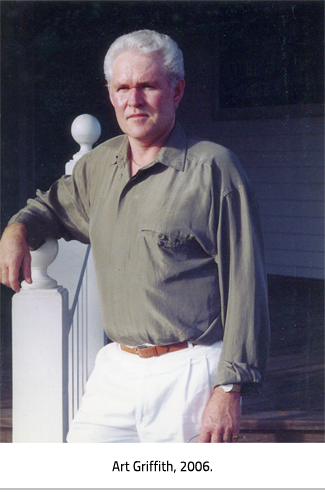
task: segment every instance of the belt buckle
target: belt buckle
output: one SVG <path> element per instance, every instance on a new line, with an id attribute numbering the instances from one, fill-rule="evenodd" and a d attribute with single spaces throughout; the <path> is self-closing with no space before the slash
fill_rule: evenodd
<path id="1" fill-rule="evenodd" d="M 141 350 L 146 349 L 152 347 L 145 344 L 141 344 L 143 345 L 136 346 L 136 351 L 137 349 Z"/>
<path id="2" fill-rule="evenodd" d="M 149 350 L 153 347 L 144 344 L 137 346 L 136 345 L 135 351 L 137 355 L 141 358 L 144 358 L 149 357 L 142 354 L 141 351 Z M 138 352 L 139 351 L 141 352 Z"/>

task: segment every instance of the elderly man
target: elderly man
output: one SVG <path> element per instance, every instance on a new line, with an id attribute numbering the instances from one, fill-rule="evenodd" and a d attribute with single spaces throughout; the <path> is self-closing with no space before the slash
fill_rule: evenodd
<path id="1" fill-rule="evenodd" d="M 265 375 L 269 336 L 266 277 L 264 267 L 263 245 L 256 198 L 236 157 L 222 146 L 187 135 L 176 119 L 176 109 L 182 98 L 185 84 L 182 53 L 172 38 L 145 29 L 118 38 L 109 49 L 104 65 L 110 99 L 123 135 L 107 141 L 79 160 L 71 176 L 62 178 L 45 193 L 41 193 L 12 219 L 2 237 L 0 263 L 2 282 L 19 291 L 18 274 L 20 266 L 26 281 L 31 282 L 29 246 L 36 249 L 48 236 L 91 243 L 95 263 L 104 324 L 110 343 L 99 352 L 80 408 L 70 428 L 68 442 L 236 442 L 239 433 L 241 410 L 241 393 L 259 384 Z"/>

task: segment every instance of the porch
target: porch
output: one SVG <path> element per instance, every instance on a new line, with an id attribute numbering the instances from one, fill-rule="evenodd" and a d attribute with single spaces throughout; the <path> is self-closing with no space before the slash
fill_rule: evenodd
<path id="1" fill-rule="evenodd" d="M 269 275 L 269 295 L 272 333 L 270 355 L 267 378 L 263 387 L 259 393 L 243 398 L 243 413 L 240 442 L 245 443 L 293 443 L 297 442 L 304 443 L 324 442 L 324 330 L 323 326 L 324 316 L 324 285 L 322 280 L 297 278 Z M 12 375 L 9 357 L 1 378 L 0 443 L 12 443 Z M 12 352 L 8 346 L 2 350 L 1 361 Z"/>
<path id="2" fill-rule="evenodd" d="M 211 8 L 211 2 L 176 2 L 157 5 L 149 1 L 141 12 L 136 5 L 124 5 L 113 2 L 58 2 L 31 3 L 9 2 L 4 7 L 4 42 L 3 63 L 6 68 L 3 89 L 6 96 L 3 100 L 4 132 L 3 146 L 5 222 L 34 192 L 35 188 L 45 189 L 63 173 L 59 164 L 64 164 L 71 144 L 65 125 L 74 115 L 87 109 L 99 116 L 105 128 L 103 140 L 115 135 L 115 124 L 103 96 L 103 85 L 98 73 L 98 55 L 106 49 L 107 42 L 134 26 L 135 21 L 154 29 L 168 30 L 184 48 L 187 70 L 187 93 L 178 115 L 188 130 L 229 147 L 238 155 L 258 194 L 264 227 L 270 284 L 270 303 L 272 326 L 272 342 L 268 376 L 261 393 L 244 399 L 241 442 L 324 442 L 324 370 L 323 281 L 299 277 L 323 277 L 323 182 L 324 142 L 322 73 L 319 69 L 324 54 L 319 40 L 323 38 L 323 8 L 320 2 L 303 2 L 294 9 L 282 2 L 270 12 L 267 2 L 244 2 L 233 9 L 229 2 L 217 2 Z M 228 41 L 224 46 L 228 51 L 236 38 L 246 34 L 248 25 L 255 29 L 260 42 L 262 61 L 268 52 L 264 50 L 265 30 L 259 19 L 266 19 L 268 14 L 274 31 L 275 49 L 280 44 L 289 61 L 293 50 L 297 49 L 302 68 L 313 62 L 310 83 L 321 94 L 308 94 L 298 83 L 285 88 L 294 90 L 292 95 L 282 90 L 288 99 L 278 107 L 279 100 L 266 101 L 266 106 L 255 108 L 254 98 L 248 99 L 243 113 L 240 102 L 230 111 L 225 100 L 220 112 L 219 76 L 216 72 L 216 62 L 220 61 L 220 75 L 226 67 L 220 53 L 220 40 Z M 0 442 L 11 443 L 12 393 L 11 348 L 9 344 L 1 348 L 1 369 Z M 261 67 L 264 82 L 265 66 L 256 55 L 255 49 L 246 53 L 247 67 L 247 88 L 251 86 L 251 66 Z M 278 56 L 279 67 L 269 76 L 285 74 L 285 81 L 297 81 L 295 72 L 289 64 L 283 72 L 283 58 Z M 301 53 L 300 45 L 302 33 L 311 52 Z M 243 64 L 240 59 L 234 66 L 234 72 Z M 66 287 L 56 271 L 54 277 Z M 51 64 L 47 63 L 47 53 L 51 53 Z M 5 305 L 4 312 L 9 308 L 9 295 Z M 235 21 L 240 30 L 232 30 Z M 284 15 L 291 20 L 283 24 Z M 9 333 L 10 324 L 2 330 Z M 280 21 L 282 35 L 278 37 Z M 17 25 L 21 33 L 17 38 Z"/>

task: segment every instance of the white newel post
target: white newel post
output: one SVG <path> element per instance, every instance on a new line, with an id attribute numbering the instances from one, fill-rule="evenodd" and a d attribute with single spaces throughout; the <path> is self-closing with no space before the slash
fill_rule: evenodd
<path id="1" fill-rule="evenodd" d="M 62 443 L 65 439 L 68 427 L 67 393 L 68 387 L 68 324 L 69 320 L 68 291 L 47 275 L 47 268 L 54 260 L 58 251 L 58 244 L 56 240 L 50 239 L 36 251 L 32 252 L 32 270 L 33 284 L 29 285 L 23 282 L 21 291 L 13 297 L 13 442 L 29 443 L 48 442 L 57 442 Z"/>
<path id="2" fill-rule="evenodd" d="M 22 283 L 22 290 L 13 296 L 12 311 L 13 379 L 13 443 L 60 443 L 65 442 L 69 424 L 69 400 L 68 395 L 71 388 L 71 361 L 69 365 L 69 335 L 71 316 L 68 291 L 47 274 L 48 266 L 54 262 L 58 252 L 58 242 L 54 239 L 47 239 L 44 245 L 32 253 L 32 274 L 33 284 Z M 72 300 L 75 288 L 72 284 L 73 280 L 77 284 L 84 256 L 84 246 L 59 240 L 61 256 L 55 261 L 55 278 L 62 279 L 72 293 Z M 97 119 L 87 114 L 75 118 L 70 132 L 81 148 L 66 165 L 66 174 L 71 174 L 76 161 L 85 153 L 91 150 L 101 133 L 100 125 Z M 103 344 L 103 332 L 99 321 L 97 321 L 97 340 L 93 344 L 90 353 L 91 358 Z M 71 275 L 67 275 L 72 268 L 67 260 L 69 247 L 77 266 L 73 266 Z M 89 314 L 98 315 L 98 308 L 89 308 Z M 95 293 L 95 279 L 90 290 Z"/>

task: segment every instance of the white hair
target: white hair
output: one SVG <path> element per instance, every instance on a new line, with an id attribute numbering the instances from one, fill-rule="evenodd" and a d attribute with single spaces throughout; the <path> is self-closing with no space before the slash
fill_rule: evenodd
<path id="1" fill-rule="evenodd" d="M 176 42 L 171 39 L 168 35 L 158 33 L 152 30 L 140 30 L 122 36 L 116 39 L 110 47 L 105 57 L 104 64 L 104 72 L 108 87 L 111 82 L 113 64 L 118 56 L 125 51 L 135 50 L 145 55 L 155 53 L 159 53 L 162 57 L 165 70 L 170 84 L 173 85 L 180 79 L 185 77 L 183 55 Z"/>

